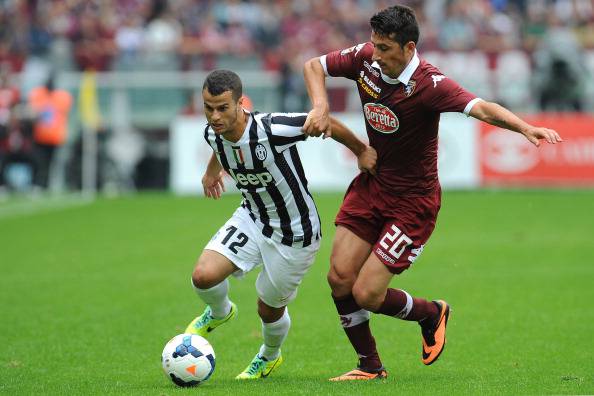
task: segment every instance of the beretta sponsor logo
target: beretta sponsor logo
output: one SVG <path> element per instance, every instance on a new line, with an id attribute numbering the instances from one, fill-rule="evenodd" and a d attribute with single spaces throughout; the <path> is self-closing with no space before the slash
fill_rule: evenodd
<path id="1" fill-rule="evenodd" d="M 372 103 L 368 103 L 364 105 L 364 114 L 369 124 L 376 130 L 386 134 L 393 133 L 399 129 L 399 121 L 395 114 L 387 107 L 380 104 Z"/>

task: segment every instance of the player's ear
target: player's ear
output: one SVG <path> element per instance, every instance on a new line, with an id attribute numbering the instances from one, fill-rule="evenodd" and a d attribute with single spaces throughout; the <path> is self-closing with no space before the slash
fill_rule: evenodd
<path id="1" fill-rule="evenodd" d="M 403 49 L 406 55 L 408 55 L 415 52 L 416 46 L 416 45 L 413 41 L 409 41 L 404 45 Z"/>

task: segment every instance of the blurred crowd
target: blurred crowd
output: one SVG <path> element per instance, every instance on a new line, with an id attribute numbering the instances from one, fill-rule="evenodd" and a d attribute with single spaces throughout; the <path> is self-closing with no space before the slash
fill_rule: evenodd
<path id="1" fill-rule="evenodd" d="M 151 0 L 0 0 L 0 64 L 7 64 L 13 72 L 23 72 L 21 86 L 26 93 L 34 86 L 39 85 L 51 69 L 59 71 L 94 70 L 204 70 L 239 67 L 245 69 L 279 71 L 285 76 L 282 89 L 289 91 L 297 89 L 299 84 L 292 76 L 300 73 L 303 62 L 311 57 L 368 40 L 369 34 L 368 18 L 380 9 L 392 5 L 394 1 L 372 0 Z M 468 51 L 479 50 L 488 55 L 492 68 L 501 51 L 520 50 L 532 55 L 551 41 L 557 46 L 594 49 L 594 0 L 401 0 L 415 9 L 421 26 L 420 51 Z M 552 36 L 562 37 L 561 43 L 548 39 Z"/>
<path id="2" fill-rule="evenodd" d="M 216 68 L 236 68 L 279 72 L 282 77 L 279 89 L 282 101 L 279 110 L 302 111 L 307 108 L 307 98 L 300 71 L 305 60 L 332 50 L 344 48 L 369 39 L 369 18 L 380 9 L 393 5 L 394 1 L 374 0 L 125 0 L 0 0 L 0 192 L 2 188 L 2 170 L 14 149 L 34 153 L 33 146 L 46 143 L 35 141 L 34 125 L 46 111 L 32 109 L 31 94 L 37 88 L 47 86 L 49 77 L 64 71 L 210 70 Z M 594 50 L 594 0 L 403 0 L 398 2 L 415 8 L 421 31 L 420 50 L 422 54 L 458 52 L 479 53 L 487 59 L 487 68 L 495 70 L 500 52 L 519 53 L 527 59 L 538 84 L 537 102 L 542 109 L 582 111 L 584 62 L 581 57 L 585 49 Z M 38 150 L 35 164 L 47 165 L 47 150 Z M 38 183 L 42 187 L 48 184 L 45 175 Z"/>
<path id="3" fill-rule="evenodd" d="M 256 54 L 265 70 L 280 70 L 289 59 L 300 63 L 305 58 L 369 39 L 368 19 L 377 10 L 392 5 L 393 1 L 353 0 L 316 1 L 264 0 L 244 1 L 232 0 L 1 0 L 0 5 L 0 62 L 9 62 L 13 71 L 21 71 L 32 56 L 48 59 L 57 68 L 78 70 L 93 69 L 101 71 L 123 68 L 132 68 L 138 65 L 184 69 L 210 69 L 216 65 L 217 57 L 226 55 L 250 58 Z M 415 9 L 421 25 L 421 50 L 468 50 L 479 49 L 490 53 L 508 49 L 534 50 L 551 29 L 562 27 L 568 29 L 583 48 L 594 48 L 594 2 L 589 0 L 402 0 Z"/>

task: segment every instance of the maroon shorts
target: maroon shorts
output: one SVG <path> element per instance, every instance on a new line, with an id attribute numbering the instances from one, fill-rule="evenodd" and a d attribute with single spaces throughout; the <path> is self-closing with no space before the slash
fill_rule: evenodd
<path id="1" fill-rule="evenodd" d="M 398 196 L 371 192 L 368 184 L 357 177 L 347 191 L 342 205 L 335 221 L 336 225 L 344 226 L 361 238 L 373 245 L 372 251 L 388 268 L 393 274 L 398 274 L 409 268 L 414 261 L 421 253 L 425 244 L 434 230 L 441 202 L 441 191 L 438 186 L 429 196 Z"/>

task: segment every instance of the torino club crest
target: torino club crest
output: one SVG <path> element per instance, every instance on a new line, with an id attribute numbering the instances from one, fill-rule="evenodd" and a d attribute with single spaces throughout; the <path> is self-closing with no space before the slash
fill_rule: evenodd
<path id="1" fill-rule="evenodd" d="M 416 81 L 415 81 L 411 79 L 408 84 L 404 87 L 404 92 L 407 97 L 409 97 L 414 93 L 416 86 Z"/>
<path id="2" fill-rule="evenodd" d="M 399 127 L 399 121 L 395 114 L 387 107 L 383 105 L 374 103 L 368 103 L 364 105 L 364 114 L 369 124 L 377 131 L 386 134 L 390 134 L 396 132 Z"/>

